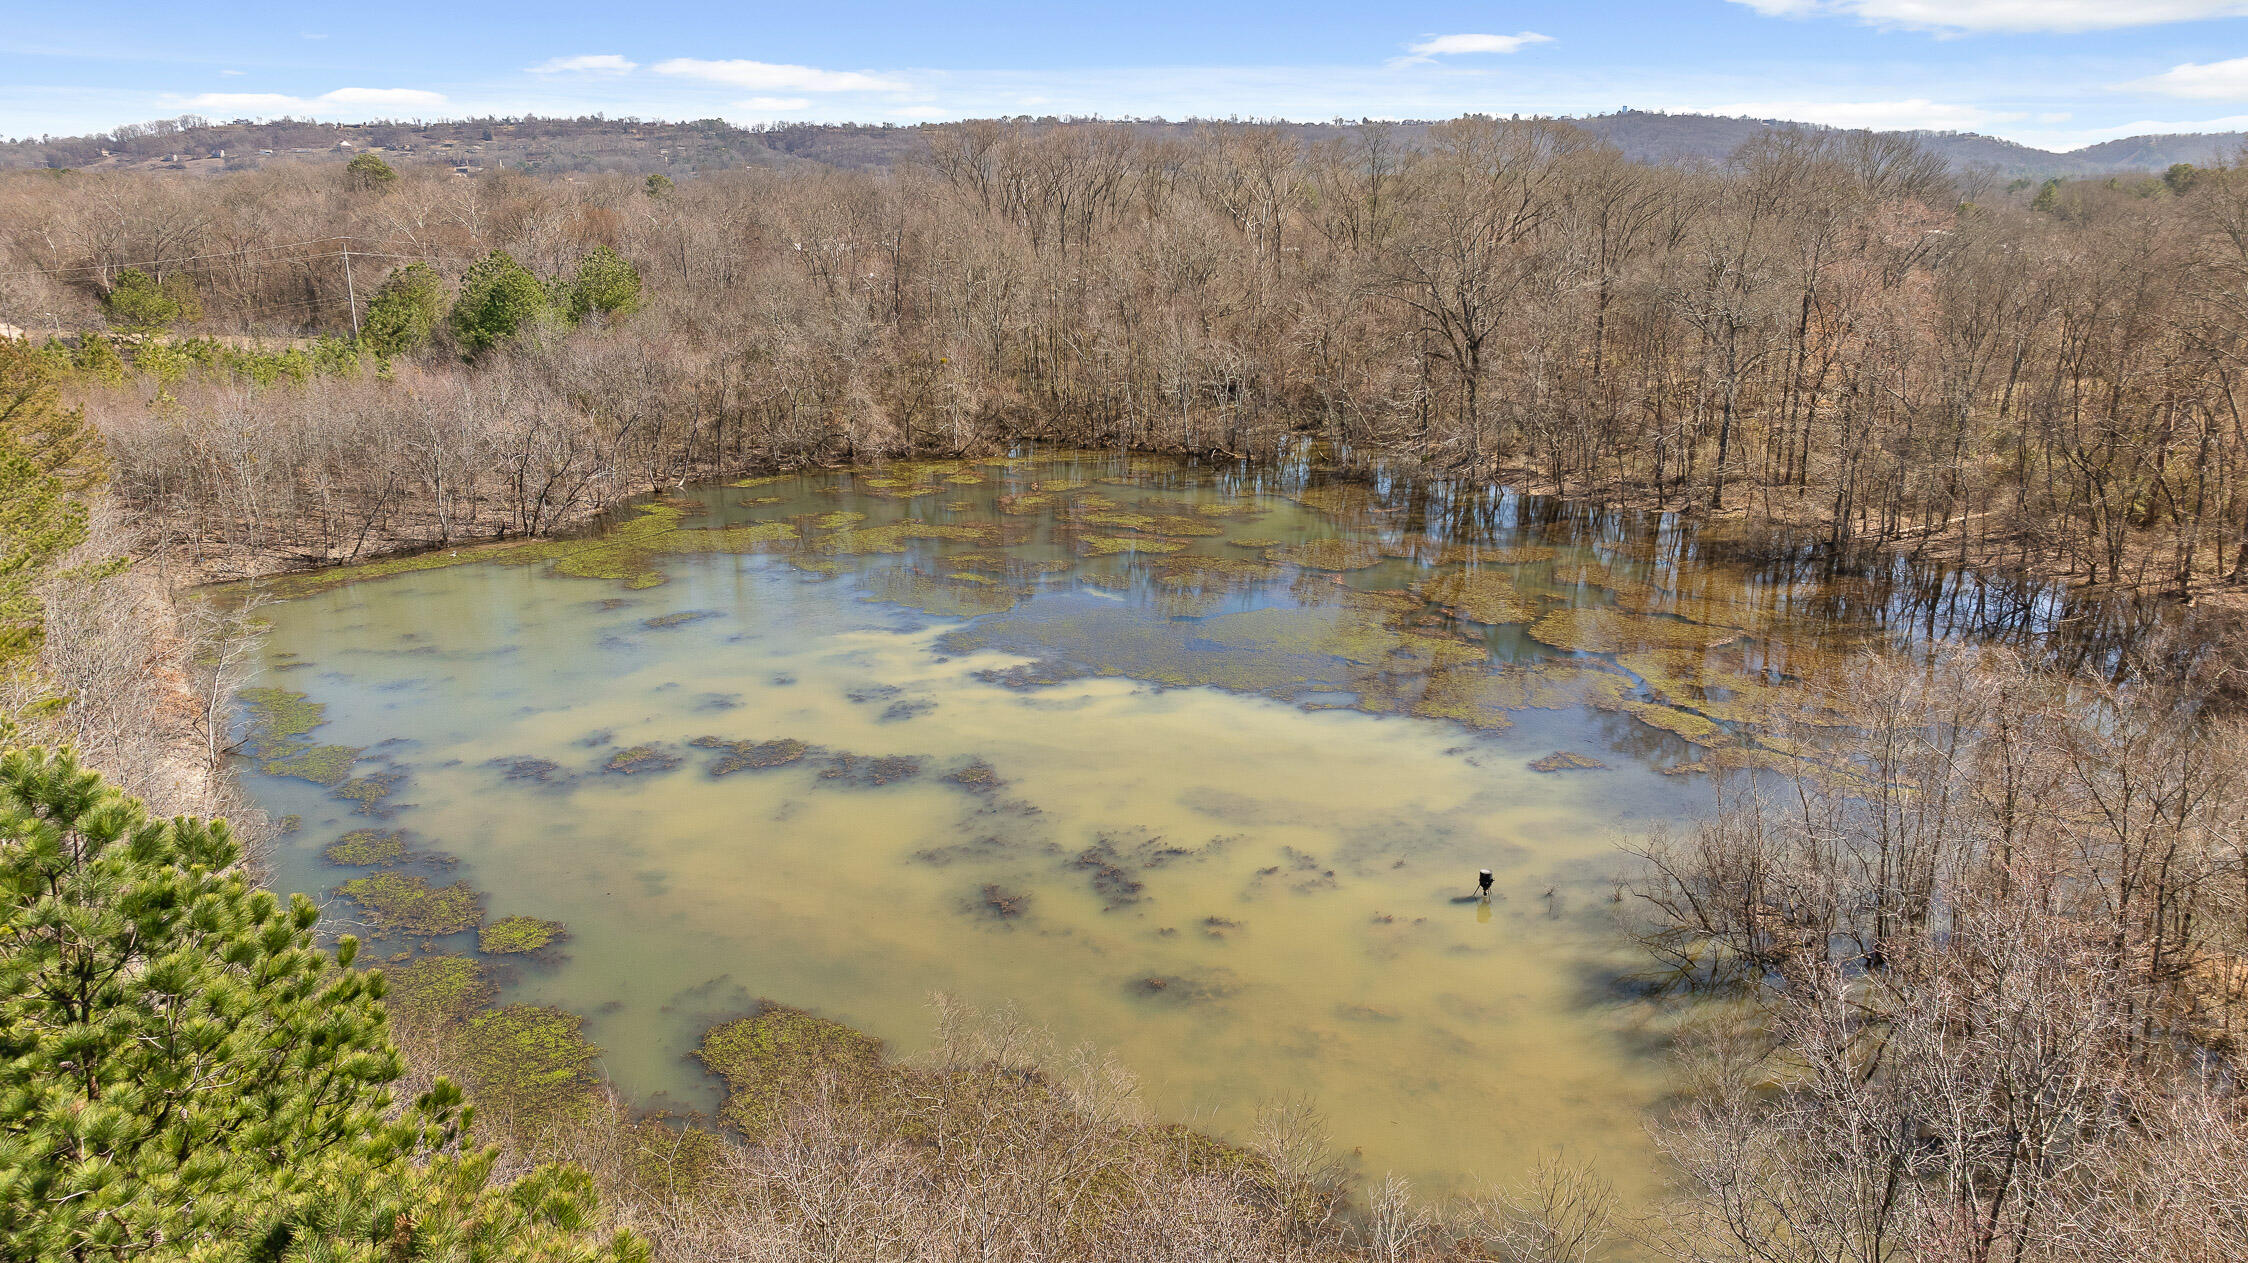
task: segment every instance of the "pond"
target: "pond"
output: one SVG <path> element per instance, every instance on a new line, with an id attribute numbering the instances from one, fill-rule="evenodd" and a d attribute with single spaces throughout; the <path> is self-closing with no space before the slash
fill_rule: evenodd
<path id="1" fill-rule="evenodd" d="M 1836 580 L 1804 565 L 1747 565 L 1665 519 L 1586 515 L 1495 489 L 1343 480 L 1308 464 L 1237 467 L 1108 454 L 1038 453 L 697 486 L 632 508 L 587 537 L 437 554 L 277 583 L 244 776 L 265 808 L 298 824 L 277 847 L 275 884 L 320 896 L 334 928 L 374 936 L 366 960 L 478 950 L 478 919 L 492 949 L 559 940 L 508 960 L 503 996 L 580 1013 L 613 1085 L 640 1105 L 711 1111 L 718 1084 L 690 1057 L 704 1029 L 772 1000 L 843 1021 L 910 1053 L 930 1038 L 932 992 L 999 1005 L 1118 1055 L 1161 1117 L 1240 1137 L 1259 1101 L 1308 1093 L 1364 1174 L 1402 1173 L 1432 1191 L 1510 1179 L 1555 1150 L 1594 1161 L 1631 1201 L 1653 1195 L 1663 1177 L 1641 1120 L 1664 1096 L 1666 1011 L 1638 986 L 1619 844 L 1708 803 L 1719 770 L 1780 765 L 1795 752 L 1766 730 L 1776 713 L 1844 722 L 1824 683 L 1852 653 L 1914 647 L 1968 622 L 2033 626 L 2043 607 L 1954 576 Z M 1497 874 L 1490 901 L 1471 897 L 1481 867 Z"/>

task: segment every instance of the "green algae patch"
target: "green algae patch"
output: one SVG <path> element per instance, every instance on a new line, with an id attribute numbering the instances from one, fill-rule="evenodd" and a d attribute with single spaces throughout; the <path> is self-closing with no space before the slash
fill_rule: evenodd
<path id="1" fill-rule="evenodd" d="M 478 950 L 487 954 L 519 954 L 538 952 L 568 935 L 562 922 L 517 915 L 497 919 L 481 928 L 478 939 Z"/>
<path id="2" fill-rule="evenodd" d="M 601 1051 L 582 1037 L 583 1018 L 546 1005 L 518 1004 L 479 1013 L 460 1029 L 454 1047 L 455 1060 L 471 1098 L 483 1108 L 518 1118 L 549 1118 L 570 1113 L 589 1102 L 596 1082 L 593 1070 Z"/>
<path id="3" fill-rule="evenodd" d="M 707 1030 L 695 1056 L 725 1083 L 727 1093 L 719 1117 L 754 1141 L 775 1133 L 790 1098 L 814 1089 L 829 1075 L 845 1098 L 874 1105 L 893 1098 L 902 1086 L 902 1074 L 887 1061 L 880 1041 L 839 1023 L 797 1009 L 767 1004 L 754 1016 L 725 1023 Z"/>
<path id="4" fill-rule="evenodd" d="M 272 687 L 244 688 L 236 695 L 244 705 L 248 722 L 247 741 L 260 753 L 277 749 L 309 733 L 324 721 L 325 704 L 311 701 L 305 693 Z"/>
<path id="5" fill-rule="evenodd" d="M 245 707 L 247 723 L 246 742 L 266 775 L 292 777 L 331 787 L 344 783 L 361 752 L 357 747 L 312 744 L 304 738 L 324 722 L 325 704 L 313 702 L 303 693 L 272 687 L 242 689 L 237 696 Z"/>
<path id="6" fill-rule="evenodd" d="M 730 740 L 713 736 L 701 736 L 688 743 L 692 746 L 722 752 L 705 770 L 712 777 L 722 777 L 738 771 L 768 769 L 798 762 L 810 752 L 813 747 L 802 741 L 790 738 L 762 741 Z"/>
<path id="7" fill-rule="evenodd" d="M 470 957 L 454 955 L 423 955 L 403 964 L 381 969 L 386 983 L 385 1005 L 394 1018 L 416 1027 L 437 1028 L 465 1021 L 494 998 L 497 991 L 484 966 Z"/>
<path id="8" fill-rule="evenodd" d="M 856 555 L 905 552 L 911 541 L 962 542 L 987 545 L 1004 543 L 999 526 L 989 523 L 940 523 L 906 520 L 872 527 L 855 526 L 814 541 L 808 546 L 814 551 L 831 554 Z"/>
<path id="9" fill-rule="evenodd" d="M 1415 586 L 1414 591 L 1420 598 L 1457 616 L 1488 625 L 1530 623 L 1539 618 L 1543 607 L 1532 598 L 1520 592 L 1507 575 L 1497 570 L 1476 568 L 1452 571 Z"/>
<path id="10" fill-rule="evenodd" d="M 1032 484 L 1034 492 L 1050 494 L 1076 491 L 1090 485 L 1088 479 L 1075 477 L 1036 479 Z"/>
<path id="11" fill-rule="evenodd" d="M 1643 724 L 1671 733 L 1693 744 L 1709 746 L 1729 743 L 1730 735 L 1722 725 L 1702 715 L 1673 707 L 1643 702 L 1626 703 L 1622 709 Z"/>
<path id="12" fill-rule="evenodd" d="M 283 600 L 319 594 L 359 582 L 486 561 L 517 545 L 506 543 L 494 543 L 433 550 L 223 586 L 216 590 L 223 592 L 240 591 L 255 592 Z"/>
<path id="13" fill-rule="evenodd" d="M 1209 587 L 1223 589 L 1241 588 L 1278 578 L 1283 572 L 1281 568 L 1270 563 L 1237 557 L 1219 557 L 1189 555 L 1169 557 L 1158 566 L 1156 577 L 1158 583 L 1173 587 Z"/>
<path id="14" fill-rule="evenodd" d="M 630 776 L 668 771 L 676 767 L 683 761 L 682 757 L 659 745 L 648 744 L 630 747 L 619 751 L 608 759 L 602 769 L 607 772 Z"/>
<path id="15" fill-rule="evenodd" d="M 772 485 L 791 480 L 800 475 L 792 473 L 780 473 L 746 478 L 726 484 L 732 488 L 745 489 Z"/>
<path id="16" fill-rule="evenodd" d="M 473 928 L 483 920 L 482 896 L 463 882 L 434 888 L 422 877 L 380 871 L 343 883 L 338 892 L 358 904 L 381 930 L 424 936 L 440 936 Z"/>
<path id="17" fill-rule="evenodd" d="M 406 778 L 405 773 L 392 771 L 374 773 L 344 781 L 333 789 L 333 797 L 361 804 L 357 810 L 364 814 L 382 815 L 385 811 L 379 806 Z"/>
<path id="18" fill-rule="evenodd" d="M 351 769 L 361 753 L 360 748 L 334 745 L 314 745 L 294 748 L 284 755 L 262 761 L 260 770 L 269 775 L 292 777 L 327 786 L 339 786 L 349 781 Z"/>
<path id="19" fill-rule="evenodd" d="M 848 529 L 868 519 L 868 515 L 863 512 L 847 510 L 836 510 L 820 513 L 803 515 L 797 519 L 807 530 L 832 531 Z"/>
<path id="20" fill-rule="evenodd" d="M 370 867 L 398 862 L 407 856 L 407 834 L 402 830 L 363 829 L 350 830 L 321 853 L 329 863 L 346 866 Z"/>
<path id="21" fill-rule="evenodd" d="M 1305 489 L 1290 498 L 1306 508 L 1349 524 L 1362 522 L 1372 515 L 1388 511 L 1370 486 L 1358 483 L 1334 483 Z"/>
<path id="22" fill-rule="evenodd" d="M 1340 572 L 1368 568 L 1381 562 L 1385 556 L 1382 546 L 1374 542 L 1333 538 L 1327 538 L 1292 544 L 1285 544 L 1266 549 L 1265 555 L 1268 560 L 1309 568 Z"/>
<path id="23" fill-rule="evenodd" d="M 988 577 L 968 572 L 934 575 L 911 569 L 889 569 L 867 575 L 862 599 L 912 608 L 941 617 L 973 617 L 1011 610 L 1033 595 L 1029 588 L 1000 583 Z"/>
<path id="24" fill-rule="evenodd" d="M 1092 511 L 1075 513 L 1069 518 L 1071 522 L 1166 537 L 1216 537 L 1223 534 L 1223 528 L 1191 515 L 1142 512 L 1117 509 L 1096 509 Z"/>
<path id="25" fill-rule="evenodd" d="M 1508 712 L 1533 709 L 1562 709 L 1579 706 L 1606 710 L 1621 709 L 1633 684 L 1627 675 L 1595 665 L 1559 660 L 1545 660 L 1492 667 L 1456 667 L 1432 673 L 1423 683 L 1399 690 L 1400 710 L 1426 718 L 1446 719 L 1482 729 L 1509 727 Z"/>
<path id="26" fill-rule="evenodd" d="M 1580 753 L 1558 751 L 1528 763 L 1531 770 L 1543 773 L 1554 773 L 1577 770 L 1605 770 L 1609 766 L 1600 760 Z"/>
<path id="27" fill-rule="evenodd" d="M 1188 546 L 1185 540 L 1159 539 L 1131 536 L 1083 535 L 1074 540 L 1077 551 L 1091 557 L 1098 557 L 1139 553 L 1162 554 L 1177 553 Z"/>
<path id="28" fill-rule="evenodd" d="M 1531 623 L 1528 634 L 1542 643 L 1573 652 L 1615 653 L 1629 650 L 1711 648 L 1736 640 L 1742 634 L 1736 629 L 1685 622 L 1669 618 L 1626 613 L 1604 608 L 1575 607 L 1555 610 Z"/>
<path id="29" fill-rule="evenodd" d="M 676 612 L 647 618 L 642 621 L 642 627 L 652 630 L 661 630 L 719 617 L 719 612 L 711 610 L 690 610 Z"/>

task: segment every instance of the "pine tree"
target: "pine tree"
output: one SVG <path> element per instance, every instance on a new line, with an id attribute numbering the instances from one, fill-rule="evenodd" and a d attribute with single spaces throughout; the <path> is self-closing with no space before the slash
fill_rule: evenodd
<path id="1" fill-rule="evenodd" d="M 546 291 L 535 276 L 503 251 L 496 250 L 470 266 L 463 278 L 450 318 L 450 327 L 463 348 L 473 355 L 506 338 L 513 337 L 547 318 L 549 311 Z"/>
<path id="2" fill-rule="evenodd" d="M 545 1258 L 636 1263 L 646 1252 L 634 1238 L 592 1236 L 593 1200 L 581 1173 L 562 1171 L 494 1189 L 488 1151 L 455 1152 L 468 1121 L 458 1090 L 445 1081 L 394 1117 L 388 1087 L 403 1069 L 388 1036 L 381 975 L 352 969 L 357 942 L 346 936 L 331 955 L 314 946 L 315 905 L 252 887 L 240 872 L 241 849 L 223 821 L 155 820 L 67 754 L 20 748 L 0 756 L 0 1258 L 70 1260 L 153 1258 L 264 1259 Z"/>
<path id="3" fill-rule="evenodd" d="M 642 286 L 642 277 L 633 265 L 607 246 L 598 246 L 581 259 L 569 290 L 568 302 L 571 320 L 578 321 L 596 312 L 605 317 L 628 313 L 639 305 Z"/>
<path id="4" fill-rule="evenodd" d="M 443 284 L 434 271 L 425 264 L 416 261 L 389 273 L 369 305 L 362 335 L 369 348 L 386 357 L 411 353 L 425 345 L 445 313 Z"/>
<path id="5" fill-rule="evenodd" d="M 62 406 L 57 390 L 57 372 L 52 357 L 19 340 L 0 337 L 0 672 L 37 646 L 42 622 L 37 587 L 50 576 L 53 564 L 85 538 L 85 508 L 74 496 L 98 484 L 106 474 L 107 462 L 100 438 L 79 409 Z"/>

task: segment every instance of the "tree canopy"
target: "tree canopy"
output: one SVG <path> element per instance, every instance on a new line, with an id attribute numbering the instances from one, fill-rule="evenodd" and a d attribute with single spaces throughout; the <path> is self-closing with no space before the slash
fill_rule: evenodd
<path id="1" fill-rule="evenodd" d="M 378 355 L 393 356 L 411 353 L 426 344 L 445 314 L 445 294 L 442 281 L 427 264 L 415 262 L 391 271 L 369 304 L 363 328 L 363 339 Z"/>
<path id="2" fill-rule="evenodd" d="M 546 319 L 550 311 L 546 291 L 533 274 L 504 251 L 495 250 L 469 267 L 464 275 L 450 317 L 450 327 L 465 351 L 474 355 L 503 340 L 514 337 Z"/>
<path id="3" fill-rule="evenodd" d="M 491 1153 L 461 1147 L 468 1118 L 457 1088 L 443 1081 L 395 1116 L 389 1087 L 403 1069 L 388 1036 L 382 975 L 352 968 L 357 942 L 346 936 L 331 954 L 314 945 L 318 909 L 302 894 L 284 900 L 244 880 L 241 848 L 224 821 L 156 820 L 66 753 L 17 748 L 0 757 L 0 1258 L 356 1259 L 453 1257 L 638 1261 L 646 1248 L 626 1234 L 603 1240 L 591 1232 L 593 1197 L 581 1172 L 548 1168 L 512 1186 L 491 1186 Z"/>

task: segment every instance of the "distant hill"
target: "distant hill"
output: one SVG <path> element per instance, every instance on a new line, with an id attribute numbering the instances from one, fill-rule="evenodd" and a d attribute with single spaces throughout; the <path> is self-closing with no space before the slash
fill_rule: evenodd
<path id="1" fill-rule="evenodd" d="M 775 124 L 741 127 L 718 120 L 671 122 L 604 118 L 476 118 L 454 121 L 339 124 L 300 120 L 218 122 L 190 116 L 121 128 L 107 135 L 35 138 L 0 143 L 0 169 L 44 168 L 177 170 L 200 174 L 292 161 L 340 161 L 359 151 L 376 150 L 390 161 L 439 163 L 472 171 L 501 167 L 547 173 L 614 171 L 682 176 L 710 170 L 814 164 L 845 168 L 884 167 L 922 153 L 924 125 Z M 1980 167 L 2001 178 L 2075 178 L 2158 172 L 2179 161 L 2203 165 L 2240 151 L 2248 133 L 2136 136 L 2061 153 L 1971 133 L 1907 132 L 1963 170 Z M 1625 110 L 1569 120 L 1613 142 L 1633 160 L 1658 163 L 1721 160 L 1758 133 L 1787 128 L 1830 130 L 1788 121 Z M 1355 123 L 1278 124 L 1307 141 L 1348 134 Z M 1189 132 L 1200 123 L 1136 119 L 1131 125 L 1157 134 Z M 1401 140 L 1418 144 L 1428 123 L 1398 123 Z"/>

